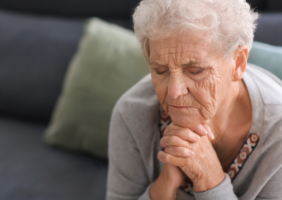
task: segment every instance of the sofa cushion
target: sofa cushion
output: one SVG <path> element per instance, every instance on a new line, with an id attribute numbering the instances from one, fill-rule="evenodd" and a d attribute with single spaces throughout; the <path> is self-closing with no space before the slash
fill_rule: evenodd
<path id="1" fill-rule="evenodd" d="M 83 31 L 83 20 L 69 20 L 45 17 L 32 16 L 17 14 L 6 12 L 0 10 L 0 100 L 1 98 L 0 111 L 1 115 L 7 115 L 20 118 L 27 120 L 35 120 L 47 122 L 49 119 L 57 98 L 61 90 L 62 81 L 69 63 L 76 49 Z"/>
<path id="2" fill-rule="evenodd" d="M 107 23 L 101 20 L 95 18 L 90 20 L 85 29 L 85 33 L 80 44 L 80 46 L 73 60 L 67 73 L 62 93 L 59 99 L 50 124 L 46 131 L 45 138 L 48 144 L 89 152 L 100 157 L 107 158 L 107 151 L 108 131 L 111 113 L 115 103 L 121 95 L 139 80 L 149 73 L 149 67 L 143 53 L 140 45 L 133 32 L 112 24 Z"/>
<path id="3" fill-rule="evenodd" d="M 270 44 L 278 46 L 282 46 L 282 13 L 278 13 L 274 14 L 261 14 L 258 20 L 258 25 L 257 29 L 255 33 L 255 40 L 261 42 Z"/>
<path id="4" fill-rule="evenodd" d="M 84 154 L 71 153 L 47 147 L 42 142 L 42 133 L 46 126 L 27 123 L 23 123 L 18 121 L 0 118 L 0 155 L 1 159 L 0 166 L 0 183 L 1 187 L 0 200 L 51 200 L 76 200 L 80 199 L 87 200 L 105 200 L 107 170 L 107 163 Z"/>
<path id="5" fill-rule="evenodd" d="M 282 80 L 282 47 L 278 46 L 275 46 L 255 41 L 251 50 L 249 54 L 248 62 L 259 66 L 262 67 L 276 75 L 276 76 Z"/>

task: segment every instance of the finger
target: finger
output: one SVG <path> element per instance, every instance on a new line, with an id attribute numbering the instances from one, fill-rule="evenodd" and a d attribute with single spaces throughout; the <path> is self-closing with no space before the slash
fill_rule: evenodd
<path id="1" fill-rule="evenodd" d="M 191 150 L 184 147 L 180 147 L 168 146 L 169 147 L 165 148 L 165 152 L 173 156 L 177 157 L 181 157 L 186 158 L 190 157 L 194 155 L 194 152 Z"/>
<path id="2" fill-rule="evenodd" d="M 208 137 L 211 141 L 212 140 L 215 138 L 213 133 L 211 129 L 208 125 L 204 125 L 204 126 L 208 132 Z"/>
<path id="3" fill-rule="evenodd" d="M 201 136 L 205 136 L 208 135 L 208 131 L 206 129 L 202 124 L 198 124 L 197 126 L 191 129 L 191 130 Z"/>
<path id="4" fill-rule="evenodd" d="M 164 136 L 160 141 L 160 145 L 162 149 L 164 149 L 169 146 L 185 147 L 186 148 L 191 149 L 191 144 L 190 146 L 189 142 L 185 141 L 180 138 L 176 136 Z"/>
<path id="5" fill-rule="evenodd" d="M 198 125 L 192 128 L 191 127 L 191 131 L 192 131 L 200 136 L 205 136 L 209 133 L 208 132 L 202 124 L 198 124 Z M 173 123 L 171 123 L 167 128 L 171 130 L 185 130 L 189 128 L 186 128 L 180 127 L 176 125 Z"/>
<path id="6" fill-rule="evenodd" d="M 176 166 L 181 167 L 185 165 L 186 161 L 187 158 L 176 157 L 162 151 L 160 151 L 157 156 L 160 162 L 167 163 L 165 164 L 170 164 Z"/>
<path id="7" fill-rule="evenodd" d="M 165 129 L 164 136 L 177 136 L 186 141 L 192 142 L 195 143 L 193 142 L 198 142 L 200 138 L 201 137 L 189 129 L 172 129 L 168 127 L 169 128 Z"/>

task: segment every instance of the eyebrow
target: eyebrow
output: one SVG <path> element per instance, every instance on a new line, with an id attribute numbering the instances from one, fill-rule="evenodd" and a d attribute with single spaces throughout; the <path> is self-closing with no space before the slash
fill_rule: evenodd
<path id="1" fill-rule="evenodd" d="M 180 65 L 183 67 L 195 67 L 204 66 L 208 66 L 209 64 L 205 62 L 191 61 L 188 63 Z M 167 67 L 169 66 L 165 65 L 159 63 L 155 61 L 151 62 L 149 64 L 154 66 L 163 67 Z"/>
<path id="2" fill-rule="evenodd" d="M 183 67 L 193 67 L 206 66 L 209 64 L 205 62 L 191 61 L 190 62 L 186 64 L 182 64 Z"/>
<path id="3" fill-rule="evenodd" d="M 157 61 L 156 61 L 149 62 L 149 65 L 156 65 L 162 67 L 166 67 L 168 65 L 163 65 L 157 62 Z"/>

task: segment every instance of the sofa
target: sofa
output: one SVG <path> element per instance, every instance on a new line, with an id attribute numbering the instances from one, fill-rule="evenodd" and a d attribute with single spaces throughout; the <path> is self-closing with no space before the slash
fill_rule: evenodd
<path id="1" fill-rule="evenodd" d="M 80 199 L 87 200 L 100 200 L 105 199 L 107 171 L 108 164 L 106 160 L 84 153 L 75 152 L 47 146 L 42 142 L 42 135 L 50 120 L 52 112 L 62 88 L 63 81 L 68 65 L 76 51 L 83 32 L 83 28 L 86 18 L 95 16 L 132 30 L 132 22 L 131 17 L 134 7 L 138 4 L 138 0 L 126 0 L 118 2 L 110 0 L 96 1 L 83 0 L 79 1 L 43 1 L 30 0 L 26 1 L 16 0 L 2 0 L 0 4 L 0 159 L 0 200 L 76 200 Z M 282 47 L 282 13 L 264 13 L 259 17 L 255 40 Z"/>

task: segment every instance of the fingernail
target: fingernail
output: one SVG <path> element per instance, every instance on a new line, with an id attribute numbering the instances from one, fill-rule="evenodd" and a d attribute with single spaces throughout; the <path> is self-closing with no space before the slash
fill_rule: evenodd
<path id="1" fill-rule="evenodd" d="M 208 133 L 208 131 L 204 128 L 206 127 L 202 126 L 202 130 L 205 135 L 209 134 Z"/>
<path id="2" fill-rule="evenodd" d="M 212 140 L 215 138 L 214 134 L 212 133 L 214 132 L 211 132 L 211 136 Z"/>
<path id="3" fill-rule="evenodd" d="M 212 141 L 214 139 L 214 135 L 211 131 L 211 135 Z"/>
<path id="4" fill-rule="evenodd" d="M 195 152 L 191 151 L 189 152 L 190 156 L 193 156 L 195 154 L 193 153 Z"/>

